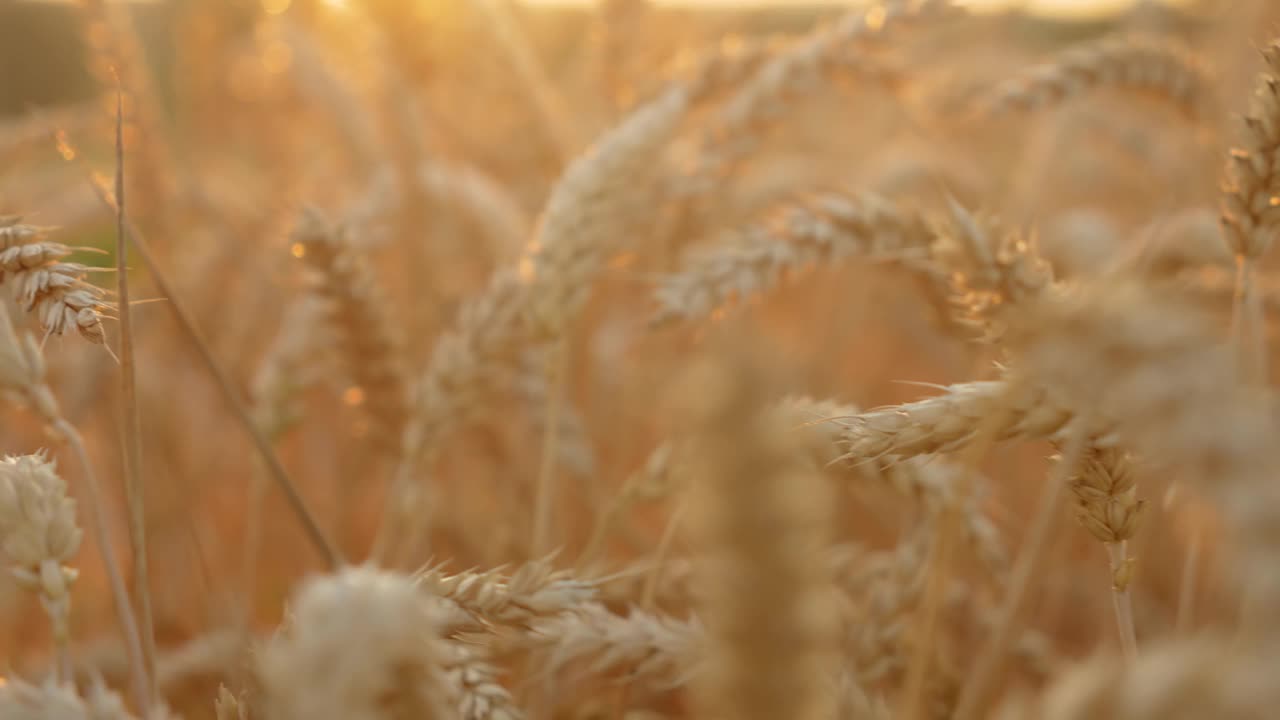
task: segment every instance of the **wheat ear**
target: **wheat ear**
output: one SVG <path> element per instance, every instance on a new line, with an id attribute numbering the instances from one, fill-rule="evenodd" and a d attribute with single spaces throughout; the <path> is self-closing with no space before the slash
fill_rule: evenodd
<path id="1" fill-rule="evenodd" d="M 1117 87 L 1149 94 L 1166 100 L 1193 116 L 1201 115 L 1210 103 L 1212 84 L 1202 61 L 1187 48 L 1164 39 L 1137 37 L 1104 38 L 1105 39 L 1068 50 L 1049 62 L 1035 67 L 999 85 L 980 100 L 978 114 L 983 117 L 1013 112 L 1043 111 L 1062 104 L 1077 96 L 1101 87 Z"/>
<path id="2" fill-rule="evenodd" d="M 109 309 L 101 289 L 85 281 L 89 269 L 80 263 L 59 262 L 71 250 L 63 244 L 44 241 L 45 228 L 23 224 L 19 216 L 0 217 L 0 264 L 4 272 L 0 276 L 0 283 L 8 283 L 14 299 L 26 311 L 35 315 L 46 335 L 61 335 L 73 330 L 92 343 L 105 344 L 105 335 L 102 324 L 103 311 Z"/>
<path id="3" fill-rule="evenodd" d="M 603 674 L 623 668 L 628 670 L 628 680 L 636 685 L 665 689 L 681 686 L 701 670 L 705 640 L 702 626 L 695 620 L 682 620 L 633 608 L 626 616 L 613 613 L 599 603 L 586 603 L 574 612 L 536 622 L 524 642 L 529 646 L 546 652 L 545 674 L 551 675 L 574 663 L 585 663 L 590 673 Z"/>
<path id="4" fill-rule="evenodd" d="M 630 115 L 567 168 L 550 195 L 525 255 L 514 267 L 498 271 L 486 290 L 462 310 L 457 329 L 444 334 L 436 344 L 424 376 L 419 381 L 414 414 L 408 430 L 405 457 L 388 498 L 388 508 L 395 504 L 423 459 L 433 456 L 448 433 L 486 407 L 517 369 L 521 355 L 528 350 L 552 345 L 564 335 L 585 304 L 591 283 L 609 255 L 630 238 L 643 234 L 656 196 L 654 157 L 676 133 L 679 123 L 691 106 L 726 80 L 713 63 Z M 385 522 L 375 543 L 375 558 L 387 554 L 393 529 Z"/>
<path id="5" fill-rule="evenodd" d="M 866 50 L 868 45 L 899 26 L 918 20 L 942 16 L 954 6 L 946 0 L 893 0 L 883 4 L 849 10 L 829 25 L 819 27 L 790 46 L 777 51 L 762 43 L 747 43 L 737 51 L 736 71 L 748 75 L 695 139 L 691 169 L 669 180 L 680 202 L 664 230 L 663 237 L 700 236 L 714 213 L 708 204 L 720 181 L 732 175 L 760 145 L 764 129 L 791 110 L 791 104 L 804 95 L 829 88 L 837 76 L 869 77 L 876 82 L 897 82 L 893 72 Z"/>
<path id="6" fill-rule="evenodd" d="M 445 657 L 443 664 L 445 677 L 452 689 L 457 702 L 457 713 L 459 720 L 521 720 L 526 716 L 515 703 L 509 692 L 498 681 L 499 671 L 487 661 L 481 651 L 456 641 L 446 641 L 444 645 Z"/>
<path id="7" fill-rule="evenodd" d="M 414 578 L 419 586 L 445 601 L 446 612 L 442 621 L 443 631 L 447 634 L 497 627 L 529 628 L 535 621 L 573 611 L 594 599 L 597 593 L 593 584 L 576 578 L 569 571 L 555 570 L 548 559 L 528 562 L 512 574 L 507 574 L 502 567 L 483 572 L 470 571 L 449 575 L 437 566 L 425 569 Z"/>
<path id="8" fill-rule="evenodd" d="M 450 689 L 444 674 L 445 646 L 439 634 L 438 601 L 415 586 L 411 578 L 362 567 L 343 569 L 334 575 L 308 579 L 298 591 L 287 626 L 260 651 L 256 665 L 266 717 L 329 720 L 348 718 L 387 720 L 410 717 L 425 720 L 455 717 Z"/>
<path id="9" fill-rule="evenodd" d="M 1230 152 L 1223 190 L 1222 219 L 1228 246 L 1236 256 L 1238 271 L 1233 321 L 1235 339 L 1242 365 L 1255 382 L 1264 382 L 1267 371 L 1266 337 L 1257 285 L 1256 264 L 1269 248 L 1280 220 L 1280 137 L 1280 41 L 1275 41 L 1262 51 L 1266 69 L 1258 84 L 1251 112 L 1244 120 L 1243 146 Z"/>
<path id="10" fill-rule="evenodd" d="M 1129 585 L 1133 571 L 1133 560 L 1126 555 L 1127 542 L 1134 536 L 1145 503 L 1138 501 L 1131 460 L 1125 451 L 1114 448 L 1089 447 L 1081 461 L 1079 471 L 1069 482 L 1075 501 L 1076 517 L 1093 536 L 1106 545 L 1110 564 L 1113 601 L 1122 649 L 1128 659 L 1136 658 L 1137 650 Z"/>
<path id="11" fill-rule="evenodd" d="M 906 457 L 953 452 L 972 443 L 982 422 L 1002 409 L 1006 412 L 995 431 L 997 440 L 1038 440 L 1060 436 L 1075 416 L 1053 392 L 1030 386 L 1015 386 L 1004 380 L 954 384 L 945 388 L 942 394 L 912 403 L 867 411 L 851 417 L 837 417 L 831 421 L 842 426 L 840 442 L 845 451 L 841 459 L 854 465 L 885 457 Z"/>
<path id="12" fill-rule="evenodd" d="M 404 366 L 403 342 L 391 303 L 387 300 L 365 259 L 351 243 L 342 228 L 330 223 L 317 210 L 307 209 L 302 215 L 292 237 L 313 276 L 310 291 L 323 302 L 326 323 L 336 336 L 336 349 L 344 373 L 360 392 L 362 403 L 373 424 L 374 444 L 392 457 L 398 454 L 409 414 L 409 385 Z"/>
<path id="13" fill-rule="evenodd" d="M 736 299 L 740 303 L 770 290 L 785 278 L 809 267 L 826 267 L 852 256 L 873 261 L 910 261 L 928 257 L 928 247 L 934 235 L 921 215 L 873 193 L 856 194 L 828 192 L 785 205 L 768 214 L 770 220 L 732 231 L 702 252 L 694 255 L 678 272 L 661 279 L 653 293 L 658 309 L 650 321 L 654 325 L 707 318 Z"/>
<path id="14" fill-rule="evenodd" d="M 1120 443 L 1158 468 L 1171 468 L 1219 501 L 1238 538 L 1234 560 L 1235 577 L 1262 600 L 1260 606 L 1272 611 L 1280 607 L 1280 576 L 1273 559 L 1279 539 L 1273 529 L 1280 523 L 1280 492 L 1270 479 L 1280 466 L 1272 438 L 1276 426 L 1268 400 L 1241 386 L 1241 378 L 1229 348 L 1218 341 L 1213 316 L 1175 295 L 1130 281 L 1107 280 L 1046 300 L 1026 314 L 1013 333 L 1017 367 L 1036 382 L 1058 388 L 1072 410 L 1107 419 Z"/>
<path id="15" fill-rule="evenodd" d="M 57 655 L 54 682 L 71 682 L 73 678 L 69 646 L 70 630 L 70 587 L 80 573 L 68 564 L 78 550 L 83 534 L 76 521 L 76 502 L 68 497 L 66 483 L 57 473 L 55 464 L 43 453 L 14 457 L 7 456 L 0 461 L 0 545 L 12 566 L 10 570 L 19 585 L 37 594 L 51 624 Z"/>

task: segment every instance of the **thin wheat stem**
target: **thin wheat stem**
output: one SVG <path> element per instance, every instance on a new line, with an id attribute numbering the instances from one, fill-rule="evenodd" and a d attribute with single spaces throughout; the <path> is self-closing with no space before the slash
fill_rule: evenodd
<path id="1" fill-rule="evenodd" d="M 1265 320 L 1260 294 L 1257 289 L 1256 262 L 1246 255 L 1237 255 L 1231 319 L 1231 338 L 1237 354 L 1240 370 L 1244 378 L 1253 383 L 1265 384 L 1267 375 L 1267 356 Z"/>
<path id="2" fill-rule="evenodd" d="M 260 465 L 255 465 L 249 479 L 245 513 L 244 545 L 241 560 L 241 616 L 239 620 L 245 623 L 250 622 L 257 583 L 258 562 L 263 536 L 264 508 L 265 494 L 268 487 Z"/>
<path id="3" fill-rule="evenodd" d="M 158 290 L 167 299 L 184 333 L 195 348 L 202 362 L 211 375 L 232 412 L 249 437 L 272 479 L 285 495 L 290 507 L 303 527 L 305 533 L 328 567 L 335 570 L 344 564 L 342 557 L 321 528 L 297 488 L 280 462 L 264 433 L 258 428 L 228 375 L 215 358 L 203 336 L 196 326 L 192 315 L 168 283 L 143 235 L 125 211 L 121 215 L 128 238 L 146 266 Z M 96 183 L 92 183 L 100 199 L 108 207 L 115 208 L 114 199 Z"/>
<path id="4" fill-rule="evenodd" d="M 925 696 L 929 670 L 932 662 L 941 610 L 949 576 L 952 550 L 959 542 L 962 509 L 968 501 L 979 462 L 998 439 L 1001 428 L 1005 426 L 1013 412 L 1011 403 L 1000 401 L 995 404 L 997 410 L 982 420 L 975 433 L 975 439 L 960 456 L 960 478 L 953 502 L 944 506 L 937 520 L 937 531 L 934 535 L 930 555 L 927 586 L 916 619 L 917 646 L 908 671 L 904 695 L 906 706 L 902 717 L 908 720 L 923 716 L 925 712 Z M 1004 391 L 1003 397 L 1011 397 L 1022 390 L 1022 384 L 1012 380 Z"/>
<path id="5" fill-rule="evenodd" d="M 615 498 L 597 516 L 588 540 L 575 566 L 581 570 L 590 567 L 604 548 L 604 544 L 610 530 L 614 525 L 624 506 L 620 500 Z"/>
<path id="6" fill-rule="evenodd" d="M 645 610 L 653 610 L 665 563 L 687 510 L 688 506 L 687 496 L 684 496 L 669 518 L 659 542 L 651 568 L 645 580 L 640 603 L 640 607 Z"/>
<path id="7" fill-rule="evenodd" d="M 1134 625 L 1131 595 L 1128 587 L 1129 561 L 1127 557 L 1127 541 L 1106 544 L 1109 555 L 1111 573 L 1113 578 L 1112 587 L 1112 598 L 1123 656 L 1131 663 L 1137 656 L 1137 643 Z"/>
<path id="8" fill-rule="evenodd" d="M 96 542 L 106 571 L 118 618 L 124 637 L 131 671 L 132 689 L 137 704 L 144 719 L 150 717 L 151 699 L 150 689 L 152 685 L 147 672 L 138 625 L 132 613 L 132 605 L 127 587 L 115 558 L 113 546 L 106 527 L 105 506 L 99 484 L 81 437 L 77 430 L 60 417 L 52 423 L 54 427 L 68 442 L 82 468 L 85 489 L 88 496 L 91 521 Z"/>
<path id="9" fill-rule="evenodd" d="M 1179 589 L 1175 623 L 1175 629 L 1178 635 L 1185 636 L 1190 632 L 1192 622 L 1194 617 L 1195 593 L 1203 547 L 1202 531 L 1198 525 L 1193 527 L 1179 581 Z"/>
<path id="10" fill-rule="evenodd" d="M 213 356 L 208 344 L 196 326 L 193 314 L 173 290 L 155 258 L 147 241 L 123 207 L 119 212 L 119 218 L 126 235 L 141 258 L 161 295 L 167 299 L 181 329 L 193 346 L 237 420 L 247 433 L 273 480 L 286 496 L 291 509 L 303 527 L 305 533 L 331 570 L 346 564 L 333 544 L 327 538 L 295 485 L 280 462 L 264 432 L 255 423 L 245 403 L 240 397 L 229 376 Z M 111 211 L 116 213 L 116 202 L 112 192 L 96 179 L 92 172 L 84 163 L 82 154 L 73 152 L 72 156 L 79 160 L 91 187 L 101 203 Z M 59 145 L 74 150 L 64 136 L 54 132 Z"/>
<path id="11" fill-rule="evenodd" d="M 1243 264 L 1244 283 L 1242 302 L 1247 328 L 1247 344 L 1244 351 L 1248 353 L 1248 368 L 1246 377 L 1261 386 L 1267 385 L 1268 362 L 1267 333 L 1261 295 L 1258 290 L 1257 262 L 1247 259 Z"/>
<path id="12" fill-rule="evenodd" d="M 142 477 L 140 414 L 137 401 L 136 370 L 128 277 L 128 260 L 124 218 L 126 203 L 124 175 L 124 158 L 122 94 L 118 89 L 116 100 L 116 165 L 115 180 L 116 216 L 116 268 L 119 324 L 120 328 L 119 351 L 124 422 L 122 435 L 125 488 L 129 509 L 128 513 L 133 565 L 134 595 L 147 677 L 154 681 L 156 677 L 156 651 L 146 534 L 145 493 Z M 153 685 L 148 688 L 149 697 L 155 698 L 156 689 Z"/>
<path id="13" fill-rule="evenodd" d="M 69 646 L 69 639 L 61 634 L 55 634 L 55 643 L 57 663 L 55 670 L 54 682 L 71 682 L 74 677 L 73 670 L 73 666 Z"/>
<path id="14" fill-rule="evenodd" d="M 541 557 L 548 552 L 551 539 L 551 526 L 557 487 L 556 467 L 558 432 L 567 376 L 568 356 L 567 343 L 563 335 L 548 353 L 547 360 L 550 377 L 547 413 L 542 454 L 536 488 L 532 546 L 533 557 Z"/>

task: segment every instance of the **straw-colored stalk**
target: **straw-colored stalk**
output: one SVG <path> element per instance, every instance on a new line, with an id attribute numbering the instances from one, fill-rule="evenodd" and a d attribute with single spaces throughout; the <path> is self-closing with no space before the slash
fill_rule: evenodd
<path id="1" fill-rule="evenodd" d="M 826 542 L 828 498 L 822 478 L 800 458 L 785 425 L 768 409 L 765 371 L 741 361 L 702 361 L 691 370 L 683 386 L 691 404 L 694 449 L 691 461 L 690 525 L 701 550 L 700 614 L 707 626 L 707 666 L 696 687 L 695 697 L 706 716 L 770 719 L 784 717 L 803 719 L 829 717 L 835 706 L 830 680 L 836 663 L 834 586 L 819 553 Z"/>

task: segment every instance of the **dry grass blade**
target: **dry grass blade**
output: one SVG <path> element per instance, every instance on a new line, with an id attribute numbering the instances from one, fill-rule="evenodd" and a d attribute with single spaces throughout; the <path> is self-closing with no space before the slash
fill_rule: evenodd
<path id="1" fill-rule="evenodd" d="M 119 347 L 124 423 L 122 438 L 126 495 L 129 506 L 129 524 L 133 563 L 135 612 L 139 623 L 147 677 L 156 681 L 156 645 L 146 533 L 145 488 L 143 481 L 141 446 L 142 433 L 136 386 L 136 362 L 133 338 L 133 322 L 128 279 L 128 258 L 124 214 L 126 208 L 122 96 L 118 90 L 116 101 L 116 168 L 114 185 L 116 218 L 116 266 L 120 332 Z M 148 689 L 150 696 L 156 695 L 157 689 L 154 685 Z"/>

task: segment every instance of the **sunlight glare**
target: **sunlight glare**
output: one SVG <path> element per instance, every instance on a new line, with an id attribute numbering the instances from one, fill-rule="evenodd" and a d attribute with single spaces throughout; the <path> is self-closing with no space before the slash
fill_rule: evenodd
<path id="1" fill-rule="evenodd" d="M 261 4 L 264 12 L 270 15 L 278 15 L 287 11 L 291 4 L 291 0 L 261 0 Z"/>
<path id="2" fill-rule="evenodd" d="M 1142 0 L 955 0 L 957 4 L 976 12 L 1000 12 L 1020 9 L 1044 17 L 1067 19 L 1085 19 L 1105 17 L 1124 11 L 1138 4 Z M 656 5 L 721 8 L 758 8 L 785 5 L 789 0 L 652 0 Z M 527 4 L 537 6 L 592 6 L 598 4 L 599 0 L 520 0 Z M 1189 5 L 1191 0 L 1158 0 L 1163 4 L 1172 6 Z M 864 0 L 867 5 L 875 5 L 875 0 Z M 333 2 L 345 2 L 345 0 L 329 0 Z"/>

